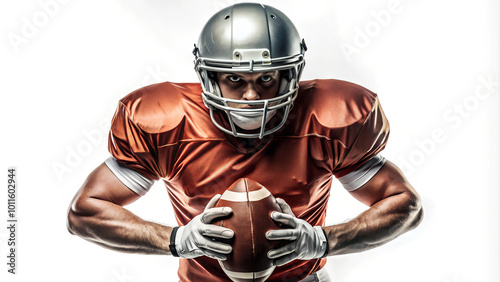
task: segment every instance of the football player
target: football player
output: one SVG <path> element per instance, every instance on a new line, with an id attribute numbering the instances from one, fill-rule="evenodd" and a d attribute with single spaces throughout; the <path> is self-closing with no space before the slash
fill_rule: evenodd
<path id="1" fill-rule="evenodd" d="M 266 233 L 267 240 L 290 240 L 288 245 L 268 252 L 277 267 L 268 281 L 330 281 L 324 267 L 327 256 L 358 252 L 379 246 L 416 227 L 423 217 L 419 196 L 396 166 L 381 155 L 389 137 L 389 125 L 376 94 L 356 84 L 332 79 L 299 82 L 305 63 L 306 45 L 293 24 L 281 11 L 266 5 L 246 3 L 233 5 L 218 12 L 206 23 L 194 48 L 195 68 L 201 83 L 158 83 L 135 91 L 120 100 L 109 134 L 109 150 L 112 156 L 91 173 L 71 203 L 68 216 L 68 227 L 70 232 L 102 246 L 126 252 L 173 255 L 180 257 L 178 276 L 181 281 L 229 281 L 216 259 L 224 260 L 232 247 L 214 238 L 230 239 L 234 234 L 232 230 L 209 223 L 214 219 L 228 215 L 233 211 L 227 207 L 214 207 L 220 195 L 236 180 L 245 177 L 261 183 L 277 198 L 283 212 L 274 212 L 271 218 L 287 227 Z M 160 178 L 166 186 L 179 226 L 173 227 L 145 221 L 122 207 L 142 197 Z M 338 225 L 325 226 L 326 210 L 334 176 L 350 193 L 369 208 L 354 219 Z"/>

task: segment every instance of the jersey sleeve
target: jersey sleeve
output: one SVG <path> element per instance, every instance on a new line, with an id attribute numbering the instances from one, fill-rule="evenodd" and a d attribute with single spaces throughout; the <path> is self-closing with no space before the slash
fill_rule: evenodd
<path id="1" fill-rule="evenodd" d="M 155 148 L 151 136 L 145 132 L 132 120 L 130 112 L 124 103 L 120 101 L 119 105 L 112 120 L 111 129 L 109 134 L 108 149 L 113 158 L 109 159 L 105 162 L 108 167 L 117 177 L 124 184 L 130 189 L 140 195 L 144 195 L 159 177 Z"/>
<path id="2" fill-rule="evenodd" d="M 386 161 L 382 156 L 378 155 L 385 147 L 388 140 L 390 130 L 388 121 L 381 107 L 377 96 L 374 102 L 372 109 L 369 113 L 352 144 L 350 144 L 345 152 L 340 165 L 334 173 L 335 177 L 339 179 L 346 189 L 350 191 L 357 189 L 373 177 Z"/>

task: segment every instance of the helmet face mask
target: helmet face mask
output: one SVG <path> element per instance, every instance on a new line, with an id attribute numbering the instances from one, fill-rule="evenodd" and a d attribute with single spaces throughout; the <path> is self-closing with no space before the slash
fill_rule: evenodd
<path id="1" fill-rule="evenodd" d="M 277 131 L 284 125 L 296 97 L 301 73 L 305 64 L 304 55 L 306 48 L 292 22 L 282 13 L 277 9 L 259 4 L 244 3 L 225 8 L 214 15 L 207 23 L 203 29 L 193 52 L 195 56 L 195 68 L 201 83 L 203 91 L 202 97 L 205 104 L 209 109 L 211 118 L 215 125 L 225 133 L 244 138 L 262 138 Z M 221 92 L 216 77 L 216 72 L 225 73 L 245 73 L 268 72 L 276 70 L 280 71 L 280 83 L 278 92 L 274 98 L 258 100 L 241 100 L 225 98 Z M 245 108 L 237 108 L 230 105 L 245 104 Z"/>

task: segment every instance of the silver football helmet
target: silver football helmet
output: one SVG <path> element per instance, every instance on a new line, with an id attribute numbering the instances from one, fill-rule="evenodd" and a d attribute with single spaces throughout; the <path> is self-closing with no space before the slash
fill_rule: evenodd
<path id="1" fill-rule="evenodd" d="M 304 54 L 307 49 L 304 40 L 300 38 L 299 34 L 294 25 L 285 14 L 274 8 L 266 5 L 251 3 L 241 3 L 223 9 L 210 18 L 202 30 L 193 52 L 195 56 L 195 69 L 199 77 L 203 91 L 202 95 L 205 105 L 209 108 L 211 118 L 215 125 L 225 133 L 244 138 L 262 138 L 279 130 L 285 123 L 297 94 L 301 74 L 305 64 Z M 275 98 L 249 101 L 224 98 L 217 84 L 216 72 L 229 73 L 238 73 L 265 72 L 280 70 L 280 88 Z M 243 109 L 228 106 L 228 103 L 244 104 L 251 106 Z"/>

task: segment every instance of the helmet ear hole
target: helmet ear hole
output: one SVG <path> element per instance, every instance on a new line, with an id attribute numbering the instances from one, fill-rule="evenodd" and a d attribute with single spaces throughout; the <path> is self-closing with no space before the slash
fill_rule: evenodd
<path id="1" fill-rule="evenodd" d="M 290 81 L 293 79 L 293 75 L 291 71 L 290 70 L 286 70 L 286 72 L 287 80 Z"/>
<path id="2" fill-rule="evenodd" d="M 222 94 L 218 85 L 217 73 L 212 71 L 206 71 L 206 77 L 207 75 L 208 79 L 206 79 L 207 84 L 209 91 L 219 97 L 222 97 Z"/>
<path id="3" fill-rule="evenodd" d="M 280 74 L 280 84 L 278 93 L 280 93 L 277 95 L 281 95 L 289 91 L 290 85 L 290 84 L 294 79 L 294 75 L 292 70 L 290 69 L 285 69 L 287 70 L 282 70 Z"/>
<path id="4" fill-rule="evenodd" d="M 217 76 L 215 72 L 211 71 L 207 71 L 208 75 L 208 78 L 213 80 L 217 82 Z"/>

